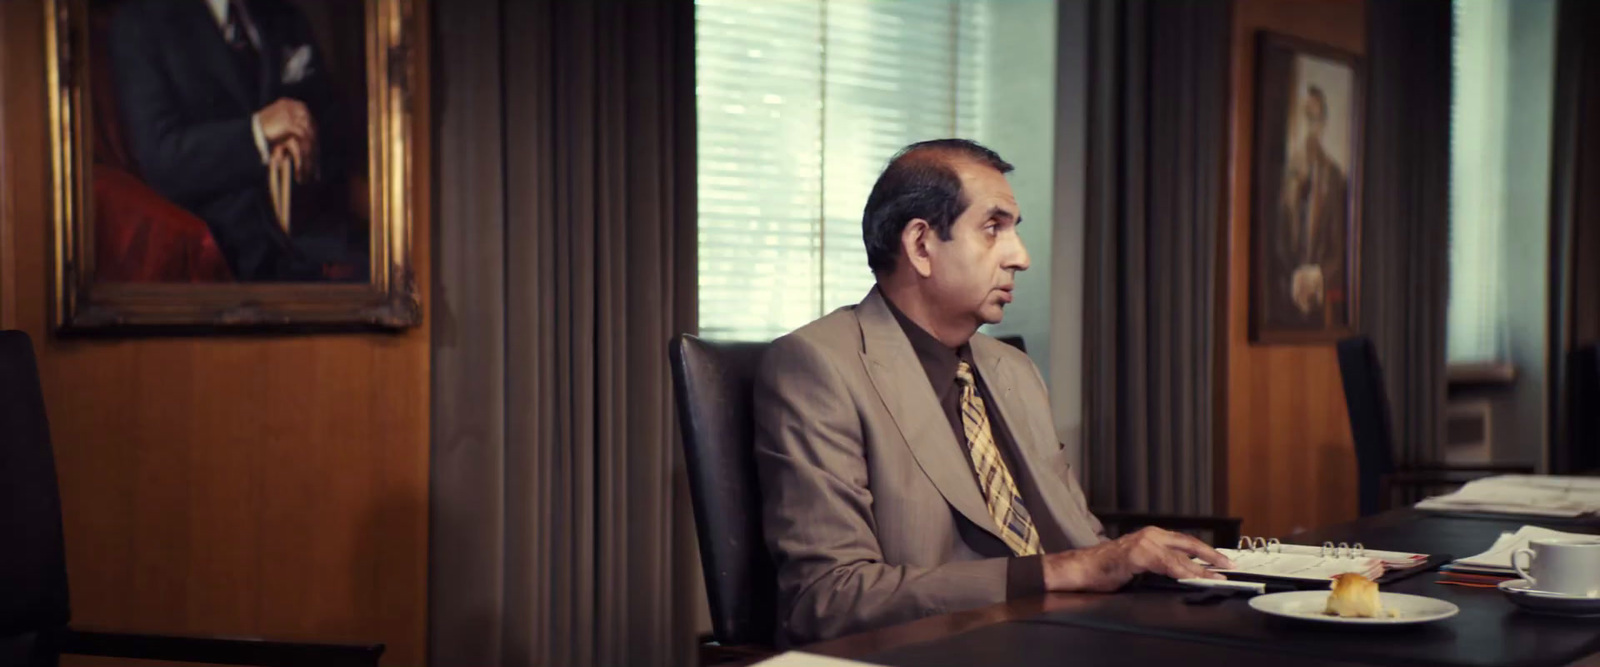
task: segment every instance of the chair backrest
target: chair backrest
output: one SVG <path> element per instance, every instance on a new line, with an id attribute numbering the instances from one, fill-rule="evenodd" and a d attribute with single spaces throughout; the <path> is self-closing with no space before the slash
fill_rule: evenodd
<path id="1" fill-rule="evenodd" d="M 35 358 L 29 337 L 20 331 L 0 331 L 0 638 L 63 628 L 70 619 L 59 491 L 42 392 Z"/>
<path id="2" fill-rule="evenodd" d="M 670 354 L 694 512 L 715 637 L 721 644 L 772 644 L 776 619 L 776 576 L 762 534 L 761 501 L 753 453 L 752 382 L 768 343 L 716 343 L 684 334 L 671 342 Z"/>
<path id="3" fill-rule="evenodd" d="M 1366 336 L 1357 336 L 1337 342 L 1337 354 L 1357 459 L 1359 483 L 1359 510 L 1362 517 L 1383 511 L 1382 484 L 1383 477 L 1393 472 L 1391 415 L 1381 367 L 1374 345 Z"/>
<path id="4" fill-rule="evenodd" d="M 1569 388 L 1566 404 L 1568 416 L 1567 421 L 1569 432 L 1564 452 L 1559 452 L 1553 464 L 1553 472 L 1569 474 L 1586 473 L 1600 469 L 1600 344 L 1588 344 L 1569 352 L 1568 366 Z"/>

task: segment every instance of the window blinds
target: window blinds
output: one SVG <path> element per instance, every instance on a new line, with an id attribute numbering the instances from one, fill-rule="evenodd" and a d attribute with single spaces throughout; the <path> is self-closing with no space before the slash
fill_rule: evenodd
<path id="1" fill-rule="evenodd" d="M 698 151 L 699 319 L 703 337 L 728 340 L 769 340 L 862 297 L 874 282 L 866 263 L 861 232 L 861 212 L 872 184 L 890 155 L 908 143 L 933 138 L 978 135 L 982 121 L 978 112 L 985 78 L 988 26 L 985 2 L 964 0 L 700 0 L 696 4 L 696 48 Z"/>

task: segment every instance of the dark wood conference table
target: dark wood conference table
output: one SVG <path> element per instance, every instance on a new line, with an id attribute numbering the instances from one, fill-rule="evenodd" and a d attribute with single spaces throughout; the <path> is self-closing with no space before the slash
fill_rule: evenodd
<path id="1" fill-rule="evenodd" d="M 1600 665 L 1600 619 L 1539 615 L 1517 608 L 1496 589 L 1437 584 L 1438 572 L 1424 572 L 1382 587 L 1386 591 L 1429 596 L 1454 602 L 1462 610 L 1458 616 L 1431 624 L 1379 628 L 1339 626 L 1276 618 L 1252 610 L 1243 596 L 1205 605 L 1185 604 L 1187 592 L 1157 589 L 1124 591 L 1114 594 L 1051 594 L 970 611 L 940 616 L 805 647 L 805 651 L 893 666 L 1002 665 L 1006 667 L 1171 664 L 1186 667 L 1209 665 L 1291 665 L 1313 667 L 1341 665 L 1533 666 L 1556 665 Z M 1600 522 L 1435 513 L 1400 510 L 1295 536 L 1290 543 L 1361 542 L 1370 548 L 1465 556 L 1485 551 L 1499 534 L 1530 523 L 1571 532 L 1600 534 Z"/>

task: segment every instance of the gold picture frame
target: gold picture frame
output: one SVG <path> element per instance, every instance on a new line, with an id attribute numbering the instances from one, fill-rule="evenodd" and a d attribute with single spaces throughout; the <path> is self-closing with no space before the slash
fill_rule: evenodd
<path id="1" fill-rule="evenodd" d="M 98 0 L 46 0 L 46 52 L 53 205 L 53 324 L 59 333 L 102 333 L 128 331 L 149 333 L 303 329 L 402 329 L 421 322 L 420 300 L 412 263 L 414 194 L 423 184 L 415 183 L 412 87 L 424 65 L 413 46 L 418 0 L 349 0 L 343 25 L 361 24 L 364 44 L 358 57 L 364 66 L 347 68 L 365 105 L 350 104 L 346 111 L 349 144 L 360 147 L 359 113 L 365 108 L 365 150 L 350 150 L 349 171 L 361 175 L 346 182 L 351 209 L 362 215 L 340 233 L 365 234 L 365 241 L 350 241 L 345 248 L 354 266 L 361 266 L 361 243 L 366 243 L 365 266 L 345 273 L 343 279 L 239 279 L 224 271 L 236 265 L 210 234 L 214 223 L 198 213 L 185 217 L 190 237 L 198 236 L 216 270 L 203 279 L 182 277 L 185 263 L 154 258 L 165 273 L 155 279 L 112 279 L 102 275 L 95 243 L 108 232 L 94 209 L 105 184 L 95 179 L 101 164 L 93 151 L 104 145 L 92 115 L 97 108 L 91 96 L 100 83 L 93 79 L 90 38 L 106 34 L 98 22 L 91 32 L 91 11 L 107 6 Z M 284 0 L 254 0 L 244 5 L 277 10 Z M 264 162 L 267 155 L 258 120 L 250 120 Z M 253 63 L 267 60 L 277 52 L 252 46 Z M 253 24 L 248 34 L 256 46 L 267 46 Z M 102 90 L 128 91 L 130 77 Z M 120 62 L 101 73 L 105 78 L 125 71 Z M 199 35 L 213 41 L 233 27 L 227 24 L 222 31 Z M 125 233 L 131 245 L 147 242 L 147 237 Z M 337 44 L 349 54 L 356 54 L 353 36 L 347 44 Z M 287 218 L 281 217 L 284 239 L 290 238 Z M 159 202 L 167 210 L 185 211 L 185 207 Z M 264 67 L 256 81 L 273 81 Z M 179 278 L 170 278 L 170 266 L 179 266 Z M 162 12 L 179 4 L 150 5 Z M 106 206 L 109 217 L 122 207 Z M 126 39 L 127 30 L 110 34 Z"/>
<path id="2" fill-rule="evenodd" d="M 1359 331 L 1364 107 L 1366 73 L 1362 57 L 1324 44 L 1264 31 L 1257 34 L 1251 227 L 1250 306 L 1250 339 L 1253 344 L 1325 344 L 1350 336 Z"/>

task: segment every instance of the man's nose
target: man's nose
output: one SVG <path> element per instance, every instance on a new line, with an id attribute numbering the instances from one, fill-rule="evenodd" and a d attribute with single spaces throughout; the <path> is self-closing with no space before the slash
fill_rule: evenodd
<path id="1" fill-rule="evenodd" d="M 1015 271 L 1026 271 L 1031 265 L 1028 252 L 1020 234 L 1013 233 L 1012 238 L 1015 239 L 1015 247 L 1003 267 Z"/>

